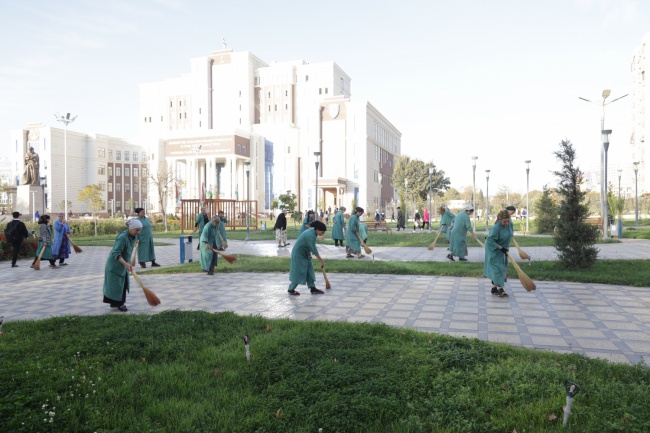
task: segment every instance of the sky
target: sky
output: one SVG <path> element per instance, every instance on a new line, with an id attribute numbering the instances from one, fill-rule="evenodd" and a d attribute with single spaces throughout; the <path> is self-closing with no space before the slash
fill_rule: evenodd
<path id="1" fill-rule="evenodd" d="M 35 122 L 56 127 L 55 111 L 79 116 L 69 129 L 90 134 L 103 134 L 137 140 L 139 132 L 139 84 L 177 77 L 190 71 L 190 58 L 206 56 L 222 47 L 222 37 L 234 51 L 250 51 L 265 62 L 303 60 L 311 63 L 334 61 L 351 77 L 351 99 L 369 101 L 401 132 L 402 153 L 432 163 L 445 172 L 456 189 L 472 185 L 472 156 L 477 156 L 476 190 L 486 188 L 485 170 L 490 169 L 490 193 L 504 187 L 522 194 L 526 189 L 526 160 L 530 160 L 530 190 L 554 185 L 557 160 L 553 155 L 562 139 L 573 142 L 581 170 L 599 166 L 602 90 L 611 89 L 609 101 L 632 92 L 631 64 L 633 52 L 650 28 L 650 2 L 643 0 L 521 0 L 327 1 L 115 0 L 104 2 L 93 0 L 0 0 L 0 154 L 9 147 L 9 132 Z M 609 167 L 624 169 L 624 179 L 632 179 L 630 142 L 633 97 L 628 96 L 605 107 L 605 127 L 613 130 L 609 153 Z"/>

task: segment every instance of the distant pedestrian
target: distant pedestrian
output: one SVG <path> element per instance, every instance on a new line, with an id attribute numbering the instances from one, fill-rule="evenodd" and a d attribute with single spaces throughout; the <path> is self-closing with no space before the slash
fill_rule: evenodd
<path id="1" fill-rule="evenodd" d="M 326 225 L 318 220 L 311 223 L 311 228 L 305 230 L 298 238 L 291 252 L 291 261 L 289 278 L 290 282 L 288 290 L 289 295 L 294 296 L 301 295 L 296 289 L 299 284 L 306 284 L 310 290 L 311 294 L 317 295 L 325 293 L 316 287 L 315 280 L 315 274 L 313 264 L 313 257 L 317 258 L 321 267 L 324 268 L 324 262 L 320 255 L 316 246 L 316 238 L 323 235 L 327 229 Z"/>
<path id="2" fill-rule="evenodd" d="M 103 289 L 103 302 L 110 304 L 110 308 L 116 308 L 122 312 L 129 311 L 125 304 L 126 298 L 126 294 L 129 290 L 129 272 L 133 271 L 130 262 L 136 239 L 142 228 L 142 223 L 137 219 L 132 219 L 127 222 L 127 229 L 120 233 L 116 238 L 106 262 Z"/>
<path id="3" fill-rule="evenodd" d="M 210 218 L 206 211 L 206 207 L 202 205 L 200 213 L 197 216 L 195 222 L 195 227 L 193 233 L 198 233 L 197 237 L 200 237 L 202 233 L 204 226 L 210 222 Z M 197 250 L 201 249 L 200 248 L 200 240 L 197 244 Z"/>
<path id="4" fill-rule="evenodd" d="M 218 215 L 220 219 L 220 223 L 218 227 L 219 231 L 217 238 L 217 246 L 219 251 L 223 251 L 226 249 L 227 241 L 226 224 L 227 226 L 228 221 L 223 210 L 218 211 Z"/>
<path id="5" fill-rule="evenodd" d="M 44 250 L 41 258 L 49 261 L 50 265 L 50 268 L 57 269 L 59 268 L 52 256 L 52 244 L 53 234 L 52 230 L 50 216 L 45 214 L 40 217 L 38 222 L 39 228 L 38 246 L 36 252 L 36 256 L 31 266 L 32 269 L 42 250 Z"/>
<path id="6" fill-rule="evenodd" d="M 150 219 L 145 216 L 145 208 L 136 208 L 135 212 L 138 216 L 137 218 L 142 225 L 139 235 L 139 244 L 137 254 L 139 263 L 142 268 L 146 268 L 146 262 L 151 261 L 151 266 L 156 267 L 161 266 L 156 261 L 154 246 L 152 224 Z"/>
<path id="7" fill-rule="evenodd" d="M 405 225 L 404 218 L 401 208 L 402 207 L 397 207 L 397 231 L 399 231 L 401 227 L 401 229 L 405 229 Z"/>
<path id="8" fill-rule="evenodd" d="M 421 216 L 418 210 L 416 208 L 414 216 L 414 231 L 417 229 L 422 227 L 421 224 Z"/>
<path id="9" fill-rule="evenodd" d="M 346 237 L 346 251 L 347 253 L 346 258 L 352 258 L 355 254 L 360 259 L 366 257 L 361 252 L 361 246 L 359 228 L 360 221 L 359 218 L 364 213 L 364 209 L 360 207 L 356 207 L 354 215 L 353 213 L 348 221 Z"/>
<path id="10" fill-rule="evenodd" d="M 310 227 L 311 229 L 311 223 L 315 221 L 315 215 L 314 211 L 310 210 L 306 212 L 306 214 L 301 226 L 298 236 L 300 236 L 304 231 L 309 229 Z"/>
<path id="11" fill-rule="evenodd" d="M 497 216 L 497 223 L 491 228 L 485 244 L 484 276 L 492 280 L 491 294 L 506 298 L 509 294 L 504 290 L 505 282 L 507 282 L 507 271 L 508 259 L 506 254 L 512 237 L 511 231 L 509 227 L 511 224 L 511 216 L 507 210 L 502 210 Z"/>
<path id="12" fill-rule="evenodd" d="M 278 247 L 284 247 L 288 245 L 286 232 L 287 224 L 285 212 L 284 210 L 281 210 L 276 219 L 275 223 L 274 228 L 276 235 L 276 239 L 278 242 Z"/>
<path id="13" fill-rule="evenodd" d="M 13 246 L 12 261 L 12 267 L 18 267 L 17 261 L 22 243 L 29 235 L 29 233 L 24 223 L 19 219 L 21 214 L 15 210 L 12 214 L 13 220 L 7 224 L 5 231 L 5 239 Z"/>
<path id="14" fill-rule="evenodd" d="M 52 250 L 54 260 L 59 260 L 59 266 L 66 266 L 65 259 L 69 258 L 71 251 L 69 240 L 70 234 L 70 228 L 63 212 L 58 213 L 58 218 L 54 223 L 54 238 Z"/>
<path id="15" fill-rule="evenodd" d="M 450 252 L 447 256 L 449 260 L 454 261 L 454 255 L 459 257 L 459 261 L 465 262 L 468 251 L 466 241 L 468 231 L 476 241 L 477 239 L 472 227 L 470 217 L 474 213 L 474 208 L 470 205 L 466 207 L 464 212 L 460 212 L 455 218 L 454 224 L 451 230 L 452 232 L 451 243 L 449 248 Z"/>
<path id="16" fill-rule="evenodd" d="M 451 212 L 446 205 L 442 205 L 439 210 L 441 215 L 440 226 L 441 231 L 446 234 L 448 243 L 451 243 L 452 233 L 451 229 L 453 228 L 456 215 Z"/>
<path id="17" fill-rule="evenodd" d="M 423 212 L 423 230 L 425 225 L 429 231 L 430 229 L 430 218 L 429 213 L 427 208 L 425 208 Z"/>
<path id="18" fill-rule="evenodd" d="M 332 235 L 331 236 L 335 242 L 335 246 L 344 246 L 344 241 L 345 233 L 344 235 L 345 228 L 345 224 L 344 213 L 346 209 L 343 205 L 336 213 L 333 219 Z"/>

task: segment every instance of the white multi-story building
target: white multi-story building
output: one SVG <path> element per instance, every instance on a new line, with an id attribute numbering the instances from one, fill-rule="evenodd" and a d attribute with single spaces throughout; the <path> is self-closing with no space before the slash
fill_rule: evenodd
<path id="1" fill-rule="evenodd" d="M 633 161 L 638 161 L 638 184 L 639 194 L 642 192 L 650 191 L 650 161 L 647 160 L 650 154 L 645 138 L 650 126 L 650 87 L 647 83 L 646 78 L 650 78 L 646 76 L 646 72 L 650 72 L 650 33 L 646 33 L 641 42 L 634 50 L 631 66 L 632 80 L 633 128 L 631 140 Z"/>
<path id="2" fill-rule="evenodd" d="M 13 183 L 17 186 L 22 184 L 22 177 L 24 170 L 24 157 L 31 146 L 39 156 L 39 166 L 40 186 L 45 192 L 41 202 L 33 205 L 42 215 L 44 202 L 45 211 L 54 214 L 62 211 L 65 193 L 65 178 L 67 165 L 67 177 L 69 212 L 76 214 L 90 213 L 86 203 L 78 201 L 78 194 L 86 185 L 95 184 L 100 187 L 105 207 L 99 213 L 111 215 L 117 212 L 132 213 L 134 207 L 146 206 L 147 176 L 147 164 L 148 156 L 144 147 L 121 139 L 99 134 L 93 136 L 68 130 L 67 135 L 67 155 L 64 155 L 64 130 L 60 128 L 48 127 L 41 124 L 32 124 L 23 129 L 12 131 L 9 153 L 9 160 L 13 161 L 11 169 Z M 23 213 L 31 213 L 31 209 L 15 209 Z"/>
<path id="3" fill-rule="evenodd" d="M 182 198 L 202 198 L 205 191 L 224 199 L 245 199 L 247 186 L 246 163 L 250 163 L 250 198 L 259 202 L 259 209 L 270 209 L 271 200 L 288 191 L 297 194 L 299 209 L 357 204 L 369 208 L 381 207 L 393 199 L 392 176 L 394 164 L 401 151 L 401 134 L 379 111 L 366 101 L 350 101 L 350 77 L 334 62 L 310 64 L 300 61 L 268 64 L 249 52 L 235 52 L 225 49 L 191 60 L 191 72 L 181 77 L 140 85 L 140 118 L 142 143 L 149 148 L 152 176 L 161 171 L 173 172 L 180 186 Z M 320 152 L 317 175 L 315 152 Z M 318 175 L 318 205 L 315 189 Z"/>

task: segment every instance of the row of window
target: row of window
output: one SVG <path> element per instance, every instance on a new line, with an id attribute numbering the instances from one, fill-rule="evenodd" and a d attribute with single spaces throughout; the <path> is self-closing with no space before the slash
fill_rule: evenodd
<path id="1" fill-rule="evenodd" d="M 97 168 L 97 175 L 106 175 L 106 167 L 103 165 L 99 165 Z M 118 178 L 122 175 L 122 167 L 115 167 L 115 174 Z M 124 176 L 129 177 L 131 173 L 130 167 L 124 167 Z M 139 167 L 133 167 L 133 176 L 136 177 L 139 175 Z M 108 176 L 111 177 L 113 176 L 113 167 L 108 167 Z M 143 167 L 142 170 L 142 174 L 145 178 L 147 175 L 147 169 Z"/>
<path id="2" fill-rule="evenodd" d="M 103 181 L 99 181 L 98 185 L 101 191 L 106 191 L 108 185 L 108 192 L 113 192 L 113 183 L 109 182 L 108 184 Z M 140 184 L 133 184 L 133 192 L 140 192 Z M 122 188 L 121 183 L 116 183 L 115 188 L 116 192 L 121 192 Z M 125 192 L 130 192 L 130 184 L 126 183 L 128 184 L 124 184 L 124 188 Z M 146 193 L 146 185 L 143 185 L 142 191 Z"/>
<path id="3" fill-rule="evenodd" d="M 124 161 L 131 161 L 138 162 L 139 157 L 138 152 L 134 151 L 132 152 L 128 151 L 124 151 Z M 106 157 L 106 148 L 98 148 L 97 151 L 98 158 L 102 158 L 102 159 Z M 122 151 L 116 149 L 115 154 L 115 160 L 119 161 L 122 160 Z M 146 152 L 142 152 L 142 162 L 147 161 L 148 156 Z M 113 161 L 113 151 L 109 149 L 108 152 L 108 159 Z M 154 159 L 152 153 L 151 159 Z"/>

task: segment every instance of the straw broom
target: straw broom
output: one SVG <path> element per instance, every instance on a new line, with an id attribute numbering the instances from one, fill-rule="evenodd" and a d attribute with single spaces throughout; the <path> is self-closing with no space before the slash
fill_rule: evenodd
<path id="1" fill-rule="evenodd" d="M 238 259 L 234 257 L 229 255 L 224 254 L 213 248 L 209 246 L 208 249 L 209 249 L 218 254 L 222 256 L 228 263 L 232 264 Z"/>
<path id="2" fill-rule="evenodd" d="M 518 244 L 515 238 L 513 237 L 512 239 L 514 242 L 518 251 L 520 258 L 524 260 L 530 260 L 530 256 L 521 249 Z"/>
<path id="3" fill-rule="evenodd" d="M 429 245 L 428 250 L 434 250 L 435 247 L 439 236 L 440 236 L 441 232 L 441 229 L 437 234 L 433 242 Z"/>
<path id="4" fill-rule="evenodd" d="M 136 240 L 132 254 L 132 256 L 130 262 L 131 266 L 134 266 L 135 264 L 136 253 L 138 249 L 139 244 L 139 240 L 140 239 Z"/>
<path id="5" fill-rule="evenodd" d="M 71 244 L 73 248 L 75 253 L 78 254 L 78 253 L 82 253 L 83 251 L 80 247 L 75 244 L 71 238 L 68 238 L 69 243 Z"/>
<path id="6" fill-rule="evenodd" d="M 40 269 L 40 262 L 45 250 L 47 243 L 43 243 L 43 245 L 40 253 L 36 261 L 34 262 L 33 267 L 34 270 L 39 271 Z"/>
<path id="7" fill-rule="evenodd" d="M 331 285 L 329 281 L 326 273 L 324 267 L 321 267 L 322 272 L 326 283 L 326 289 L 331 289 Z"/>
<path id="8" fill-rule="evenodd" d="M 511 262 L 517 271 L 518 277 L 524 289 L 530 292 L 536 290 L 536 286 L 532 280 L 526 275 L 520 267 L 515 261 L 512 257 L 509 252 L 506 251 L 506 253 Z"/>
<path id="9" fill-rule="evenodd" d="M 229 248 L 228 247 L 228 243 L 225 241 L 220 233 L 218 233 L 218 235 L 222 243 L 222 247 L 225 249 Z"/>
<path id="10" fill-rule="evenodd" d="M 372 254 L 372 250 L 365 244 L 358 233 L 356 233 L 357 237 L 359 238 L 360 242 L 363 247 L 366 254 Z"/>
<path id="11" fill-rule="evenodd" d="M 155 293 L 146 287 L 145 286 L 140 278 L 133 269 L 131 266 L 131 274 L 141 287 L 142 288 L 148 304 L 152 306 L 158 306 L 161 302 Z"/>

